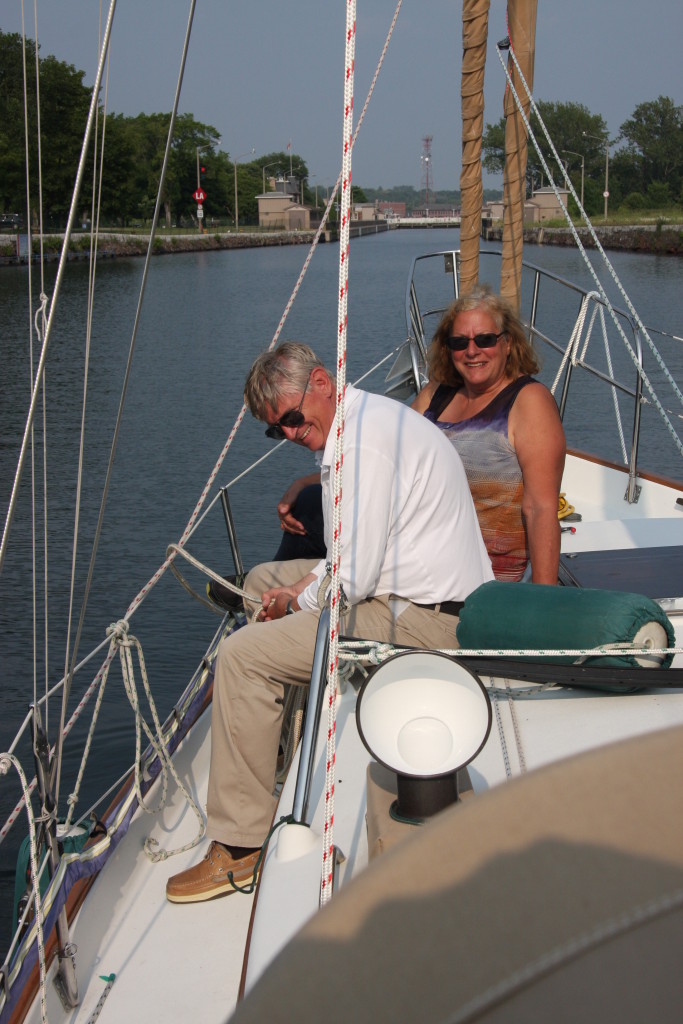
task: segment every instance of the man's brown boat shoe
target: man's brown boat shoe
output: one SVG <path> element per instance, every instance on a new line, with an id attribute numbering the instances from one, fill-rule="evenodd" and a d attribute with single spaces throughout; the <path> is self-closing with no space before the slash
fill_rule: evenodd
<path id="1" fill-rule="evenodd" d="M 169 901 L 177 903 L 187 903 L 204 901 L 236 891 L 235 885 L 241 887 L 253 883 L 256 864 L 261 851 L 257 850 L 239 859 L 234 859 L 227 849 L 219 843 L 214 841 L 210 845 L 204 859 L 198 864 L 169 878 L 166 887 L 166 894 Z"/>

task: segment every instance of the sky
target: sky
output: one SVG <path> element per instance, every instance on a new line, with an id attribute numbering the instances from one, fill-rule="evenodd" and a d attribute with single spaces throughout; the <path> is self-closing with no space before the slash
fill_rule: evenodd
<path id="1" fill-rule="evenodd" d="M 334 183 L 341 165 L 345 3 L 341 0 L 247 0 L 197 0 L 179 110 L 217 128 L 231 160 L 283 150 L 289 145 L 307 162 L 311 186 Z M 419 190 L 423 180 L 423 138 L 431 136 L 431 188 L 458 189 L 460 171 L 461 4 L 452 0 L 404 0 L 390 46 L 354 151 L 352 175 L 355 184 L 370 188 L 412 185 Z M 683 103 L 683 75 L 680 52 L 683 35 L 683 3 L 679 0 L 578 0 L 538 0 L 534 98 L 578 102 L 604 118 L 612 138 L 639 103 L 665 95 Z M 118 0 L 114 22 L 108 90 L 108 110 L 127 115 L 171 110 L 191 0 Z M 26 35 L 40 39 L 42 56 L 52 54 L 86 72 L 85 84 L 93 83 L 97 65 L 100 4 L 93 0 L 38 0 L 38 28 L 33 21 L 34 3 L 23 0 Z M 355 111 L 360 114 L 398 0 L 357 0 Z M 485 92 L 485 123 L 500 120 L 505 80 L 494 45 L 506 36 L 505 2 L 491 0 Z M 3 0 L 0 27 L 5 32 L 22 31 L 22 0 Z M 484 185 L 498 188 L 503 179 L 487 174 Z"/>

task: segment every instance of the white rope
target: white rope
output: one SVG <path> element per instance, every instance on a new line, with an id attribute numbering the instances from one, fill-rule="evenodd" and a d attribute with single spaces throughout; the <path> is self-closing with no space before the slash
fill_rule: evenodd
<path id="1" fill-rule="evenodd" d="M 577 318 L 573 328 L 566 348 L 559 366 L 556 376 L 550 389 L 552 394 L 555 395 L 556 390 L 563 374 L 567 363 L 571 359 L 574 364 L 579 341 L 584 325 L 588 307 L 589 297 L 598 295 L 594 291 L 583 296 Z"/>
<path id="2" fill-rule="evenodd" d="M 462 657 L 507 657 L 523 659 L 542 657 L 573 657 L 579 659 L 603 656 L 662 656 L 682 654 L 683 648 L 674 646 L 665 648 L 642 647 L 633 643 L 620 642 L 611 644 L 605 644 L 590 648 L 518 648 L 440 649 L 442 653 L 455 658 Z M 367 661 L 374 665 L 380 664 L 395 654 L 414 649 L 391 645 L 390 643 L 368 640 L 342 640 L 339 645 L 339 657 L 345 660 L 359 662 Z"/>
<path id="3" fill-rule="evenodd" d="M 78 704 L 64 728 L 64 738 L 66 738 L 81 714 L 83 709 L 99 685 L 103 673 L 107 672 L 115 653 L 110 646 L 110 652 Z M 0 830 L 0 845 L 5 840 L 21 811 L 23 800 L 19 800 Z M 12 744 L 12 748 L 16 747 L 22 732 L 32 721 L 32 716 L 30 713 L 24 721 L 22 728 Z M 104 641 L 97 648 L 80 663 L 79 668 L 86 664 L 109 641 Z M 36 785 L 36 780 L 34 776 L 29 786 L 29 793 L 34 792 Z M 64 678 L 52 689 L 54 693 L 64 685 Z M 50 753 L 52 758 L 54 750 L 52 746 Z M 52 693 L 48 693 L 45 697 L 49 697 Z"/>
<path id="4" fill-rule="evenodd" d="M 35 820 L 27 780 L 21 764 L 13 754 L 3 753 L 0 757 L 0 774 L 7 775 L 11 766 L 14 767 L 19 777 L 23 795 L 23 803 L 26 809 L 28 820 L 28 832 L 29 836 L 31 872 L 33 883 L 33 896 L 37 929 L 38 958 L 39 968 L 41 1020 L 46 1024 L 48 1020 L 46 1005 L 46 972 L 44 938 L 44 921 L 42 899 L 40 889 L 40 869 L 38 863 Z"/>
<path id="5" fill-rule="evenodd" d="M 509 758 L 508 747 L 504 729 L 500 707 L 499 698 L 504 695 L 500 690 L 496 689 L 490 693 L 493 711 L 495 716 L 499 742 L 503 760 L 506 778 L 512 778 L 512 771 Z"/>
<path id="6" fill-rule="evenodd" d="M 194 839 L 183 846 L 170 851 L 154 849 L 159 845 L 156 839 L 149 837 L 145 840 L 144 849 L 147 856 L 155 863 L 195 847 L 205 835 L 206 825 L 203 815 L 194 799 L 182 782 L 165 747 L 161 726 L 149 684 L 142 648 L 136 637 L 128 634 L 128 624 L 124 619 L 109 626 L 108 633 L 119 650 L 125 691 L 134 712 L 136 740 L 134 782 L 138 804 L 146 814 L 156 814 L 165 806 L 169 773 L 173 779 L 197 818 L 199 825 L 198 833 Z M 159 760 L 162 778 L 160 799 L 157 807 L 149 807 L 145 801 L 141 787 L 142 770 L 141 753 L 141 733 L 143 729 Z M 132 654 L 133 647 L 137 653 L 141 676 L 154 724 L 154 734 L 141 714 L 136 688 Z"/>
<path id="7" fill-rule="evenodd" d="M 562 170 L 565 182 L 573 197 L 586 224 L 593 241 L 627 306 L 639 330 L 645 339 L 655 359 L 678 399 L 683 406 L 683 395 L 644 326 L 604 250 L 567 174 L 531 94 L 512 47 L 510 53 L 530 102 L 531 108 L 536 115 L 551 151 L 558 165 Z M 665 423 L 679 451 L 683 456 L 683 444 L 657 396 L 651 383 L 619 322 L 617 315 L 589 258 L 566 208 L 564 214 L 577 246 L 606 306 L 638 373 L 651 396 L 654 404 Z M 552 175 L 531 127 L 498 46 L 497 53 L 527 132 L 533 143 L 541 163 L 560 205 L 565 206 L 560 201 L 559 194 Z"/>
<path id="8" fill-rule="evenodd" d="M 328 680 L 328 723 L 325 788 L 325 806 L 320 897 L 321 906 L 329 902 L 332 894 L 334 863 L 334 804 L 336 757 L 336 709 L 340 608 L 342 594 L 340 577 L 342 465 L 345 410 L 349 248 L 350 228 L 353 132 L 353 108 L 356 22 L 356 0 L 346 0 L 346 23 L 342 131 L 341 227 L 339 249 L 339 268 L 336 407 L 334 450 L 332 535 L 331 568 Z"/>
<path id="9" fill-rule="evenodd" d="M 599 312 L 609 378 L 614 381 L 614 374 L 603 306 L 599 303 L 600 297 L 599 292 L 591 291 L 582 296 L 580 309 L 569 340 L 550 390 L 554 396 L 567 364 L 570 359 L 573 366 L 581 365 L 585 360 L 596 317 Z M 628 457 L 621 415 L 619 408 L 616 385 L 610 385 L 623 460 L 627 465 Z M 586 332 L 582 349 L 578 352 L 581 336 L 584 330 L 588 307 L 590 302 L 594 304 Z"/>
<path id="10" fill-rule="evenodd" d="M 98 693 L 83 751 L 75 785 L 67 798 L 68 811 L 66 821 L 66 829 L 70 827 L 74 812 L 79 798 L 80 790 L 93 739 L 95 729 L 99 716 L 110 667 L 116 653 L 116 643 L 112 640 L 110 644 L 109 656 L 105 660 L 102 670 L 98 673 L 99 683 Z"/>
<path id="11" fill-rule="evenodd" d="M 603 305 L 597 305 L 594 310 L 588 330 L 582 358 L 584 358 L 595 319 L 596 312 L 599 312 L 606 362 L 610 379 L 614 381 L 614 374 L 604 309 Z M 628 456 L 622 420 L 618 400 L 617 389 L 615 385 L 611 385 L 612 398 L 624 465 L 628 464 Z"/>
<path id="12" fill-rule="evenodd" d="M 212 580 L 243 599 L 260 607 L 262 601 L 261 596 L 250 594 L 241 587 L 220 575 L 193 556 L 186 549 L 172 543 L 167 549 L 171 570 L 185 588 L 215 611 L 215 606 L 201 598 L 201 596 L 195 593 L 180 572 L 170 556 L 174 554 L 179 555 L 189 562 L 192 566 L 204 573 Z"/>

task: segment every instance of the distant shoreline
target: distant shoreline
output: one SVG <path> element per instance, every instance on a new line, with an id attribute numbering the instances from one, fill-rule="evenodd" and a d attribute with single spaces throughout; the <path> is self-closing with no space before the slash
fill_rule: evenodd
<path id="1" fill-rule="evenodd" d="M 202 234 L 156 235 L 153 245 L 153 255 L 291 245 L 310 245 L 315 237 L 315 231 L 275 232 L 260 233 L 250 232 L 213 231 Z M 679 256 L 683 254 L 683 225 L 636 225 L 626 227 L 616 226 L 594 227 L 601 245 L 606 249 Z M 148 236 L 116 232 L 102 232 L 99 236 L 98 259 L 134 257 L 145 256 L 148 248 Z M 569 228 L 539 227 L 524 229 L 524 241 L 533 244 L 567 246 L 576 245 Z M 84 232 L 72 236 L 72 246 L 67 257 L 70 261 L 89 260 L 90 236 Z M 63 235 L 45 235 L 45 260 L 54 263 L 59 259 Z M 27 265 L 28 255 L 19 256 L 0 255 L 0 266 Z M 483 228 L 482 236 L 484 241 L 502 241 L 502 227 Z M 354 226 L 354 235 L 376 233 L 377 229 L 386 230 L 385 225 L 372 225 Z M 585 248 L 595 248 L 593 240 L 586 228 L 576 228 Z M 337 240 L 336 231 L 328 231 L 321 236 L 320 242 Z M 3 236 L 10 242 L 13 236 Z M 32 262 L 36 262 L 38 257 L 34 254 Z"/>

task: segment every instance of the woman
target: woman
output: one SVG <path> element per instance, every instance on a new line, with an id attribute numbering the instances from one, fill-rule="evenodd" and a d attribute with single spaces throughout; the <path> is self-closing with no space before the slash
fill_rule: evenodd
<path id="1" fill-rule="evenodd" d="M 482 284 L 467 295 L 455 301 L 444 314 L 428 352 L 430 381 L 413 402 L 413 408 L 433 421 L 453 442 L 464 464 L 484 540 L 496 579 L 513 582 L 528 577 L 529 562 L 532 582 L 557 584 L 560 547 L 558 501 L 565 456 L 565 438 L 555 401 L 547 388 L 531 376 L 539 370 L 538 360 L 512 307 Z M 278 502 L 278 515 L 285 536 L 274 560 L 302 557 L 320 557 L 325 556 L 319 477 L 315 474 L 295 480 Z M 235 593 L 210 582 L 206 591 L 219 603 L 229 608 L 240 601 Z"/>
<path id="2" fill-rule="evenodd" d="M 539 370 L 538 361 L 518 318 L 508 304 L 485 286 L 479 286 L 453 303 L 443 317 L 429 350 L 430 381 L 415 399 L 413 407 L 433 421 L 449 437 L 463 460 L 483 535 L 497 579 L 514 581 L 522 579 L 530 561 L 532 582 L 556 584 L 560 549 L 558 500 L 565 455 L 565 438 L 556 404 L 547 388 L 531 376 Z"/>

